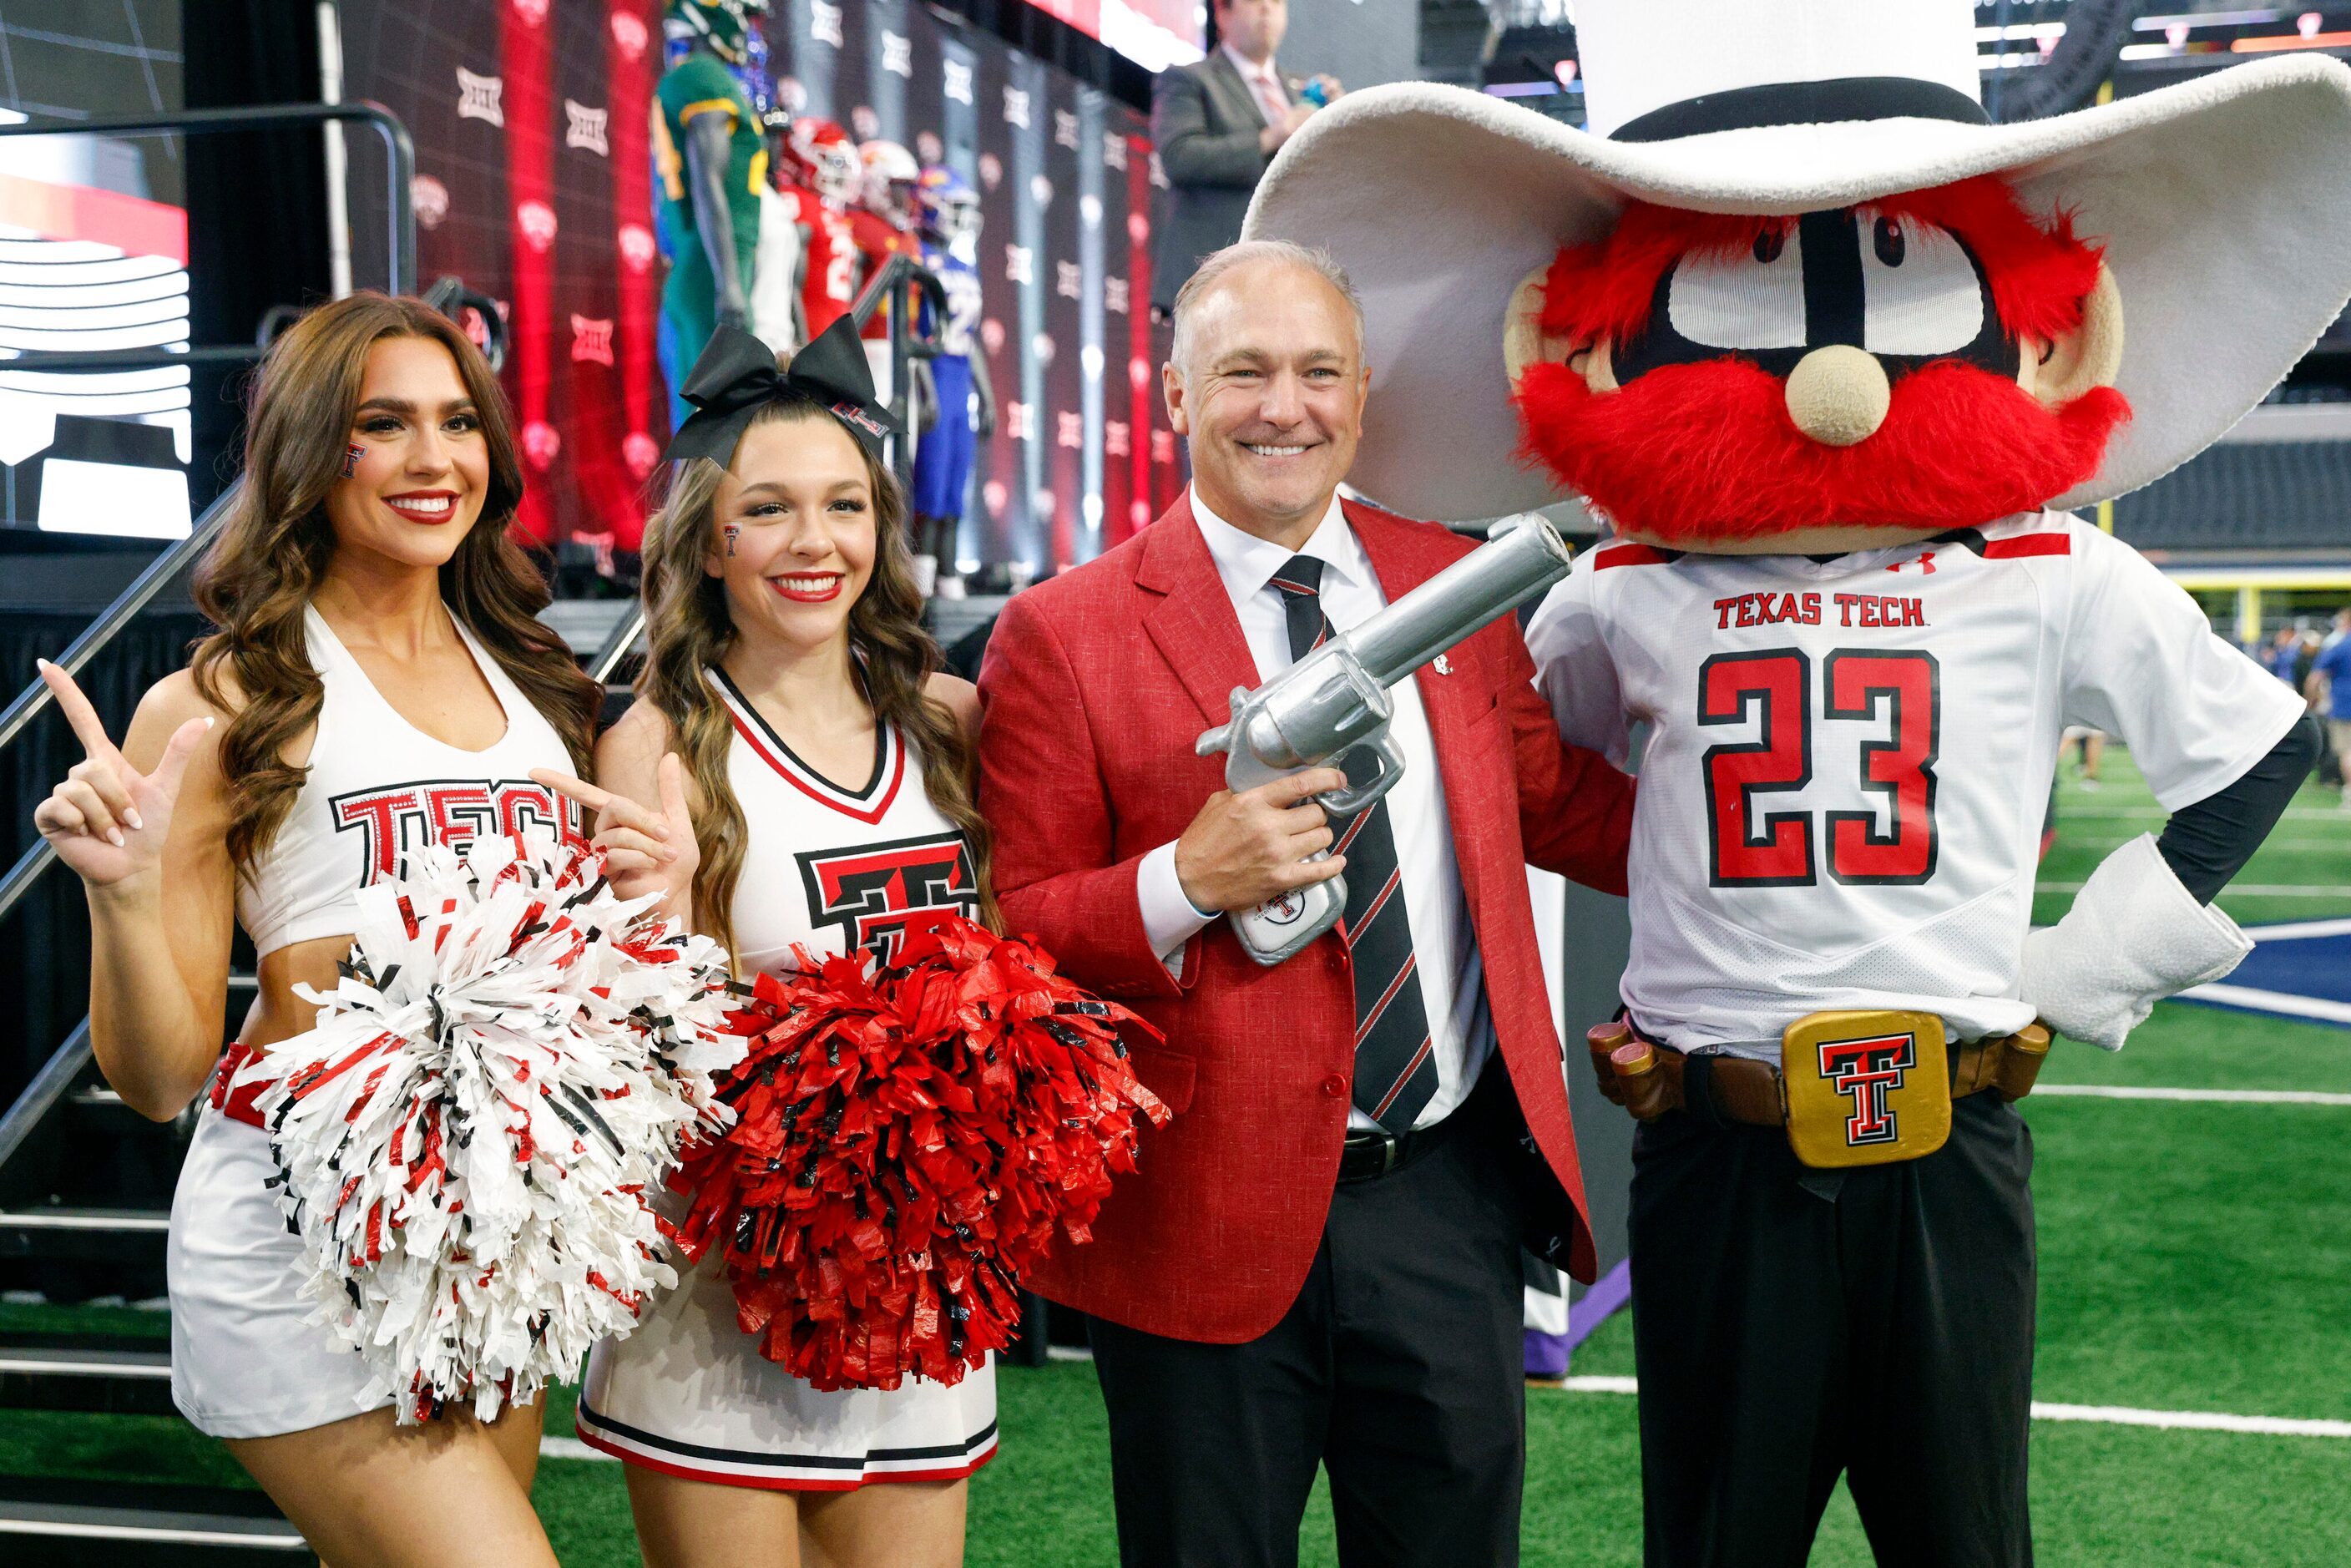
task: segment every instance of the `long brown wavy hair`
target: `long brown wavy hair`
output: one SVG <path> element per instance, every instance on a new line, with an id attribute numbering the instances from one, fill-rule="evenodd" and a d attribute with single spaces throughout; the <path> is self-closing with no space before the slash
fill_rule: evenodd
<path id="1" fill-rule="evenodd" d="M 322 684 L 309 662 L 303 613 L 326 575 L 338 544 L 324 506 L 350 439 L 370 349 L 385 339 L 410 337 L 437 341 L 450 353 L 480 419 L 490 462 L 490 482 L 480 517 L 440 571 L 443 599 L 562 737 L 577 772 L 589 775 L 600 693 L 559 637 L 535 618 L 551 596 L 508 530 L 524 490 L 506 402 L 484 358 L 460 328 L 420 301 L 370 291 L 313 308 L 272 343 L 250 400 L 244 465 L 223 531 L 196 568 L 195 603 L 219 630 L 199 642 L 191 663 L 197 687 L 217 708 L 232 707 L 222 675 L 230 674 L 241 701 L 222 740 L 221 761 L 233 808 L 226 842 L 233 863 L 247 877 L 290 810 L 308 770 L 286 763 L 285 748 L 315 723 L 322 700 Z"/>
<path id="2" fill-rule="evenodd" d="M 696 925 L 732 950 L 732 901 L 747 852 L 747 822 L 727 775 L 733 734 L 728 709 L 705 671 L 718 665 L 737 637 L 722 581 L 704 570 L 716 549 L 716 497 L 723 470 L 706 458 L 675 464 L 666 503 L 645 530 L 642 578 L 650 651 L 635 689 L 665 716 L 677 750 L 698 789 L 693 824 L 701 858 L 692 889 Z M 951 709 L 925 693 L 925 679 L 942 666 L 939 649 L 919 622 L 922 605 L 904 531 L 904 497 L 890 471 L 860 442 L 872 497 L 876 547 L 872 575 L 849 615 L 849 639 L 862 668 L 864 694 L 878 723 L 892 725 L 920 758 L 928 800 L 967 841 L 979 903 L 979 921 L 993 930 L 1001 929 L 990 873 L 991 836 L 974 802 L 975 747 Z M 814 400 L 790 392 L 755 413 L 750 424 L 834 417 Z"/>

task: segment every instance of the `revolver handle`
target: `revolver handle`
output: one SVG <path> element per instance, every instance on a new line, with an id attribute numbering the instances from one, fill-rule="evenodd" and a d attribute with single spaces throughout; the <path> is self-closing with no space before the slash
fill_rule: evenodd
<path id="1" fill-rule="evenodd" d="M 1243 950 L 1259 966 L 1269 967 L 1280 965 L 1333 927 L 1343 915 L 1347 894 L 1344 874 L 1295 890 L 1253 908 L 1230 911 L 1228 919 Z M 1309 861 L 1328 858 L 1328 850 L 1308 857 Z"/>

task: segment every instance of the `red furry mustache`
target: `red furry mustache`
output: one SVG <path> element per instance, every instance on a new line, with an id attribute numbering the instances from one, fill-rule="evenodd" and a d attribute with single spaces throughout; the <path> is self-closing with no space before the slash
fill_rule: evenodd
<path id="1" fill-rule="evenodd" d="M 1529 367 L 1517 393 L 1526 455 L 1625 528 L 1669 544 L 1747 539 L 1830 525 L 1905 528 L 1971 527 L 2042 506 L 2095 475 L 2113 430 L 2130 414 L 2126 400 L 2112 388 L 2097 388 L 2053 412 L 2012 381 L 1957 361 L 1930 364 L 1895 382 L 1888 413 L 1879 431 L 1853 447 L 1826 446 L 1801 434 L 1786 413 L 1783 381 L 1742 360 L 1724 360 L 1652 370 L 1616 392 L 1595 394 L 1562 363 Z"/>

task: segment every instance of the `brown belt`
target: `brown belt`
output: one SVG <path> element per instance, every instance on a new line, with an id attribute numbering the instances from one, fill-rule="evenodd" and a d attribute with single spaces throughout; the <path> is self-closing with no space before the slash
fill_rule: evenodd
<path id="1" fill-rule="evenodd" d="M 1602 1093 L 1645 1122 L 1688 1105 L 1685 1084 L 1691 1057 L 1638 1036 L 1625 1019 L 1588 1029 L 1587 1045 Z M 2037 1022 L 2008 1037 L 1991 1037 L 1956 1046 L 1951 1053 L 1952 1099 L 1992 1090 L 2011 1103 L 2030 1093 L 2050 1045 L 2049 1030 Z M 1786 1108 L 1778 1071 L 1767 1061 L 1720 1054 L 1704 1055 L 1707 1099 L 1718 1119 L 1766 1127 L 1785 1126 Z"/>

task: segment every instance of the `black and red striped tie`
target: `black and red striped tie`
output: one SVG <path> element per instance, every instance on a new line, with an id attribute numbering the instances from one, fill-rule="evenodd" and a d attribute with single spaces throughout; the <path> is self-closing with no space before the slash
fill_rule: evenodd
<path id="1" fill-rule="evenodd" d="M 1384 798 L 1350 818 L 1333 817 L 1334 852 L 1345 856 L 1348 894 L 1342 931 L 1353 965 L 1356 1023 L 1353 1103 L 1393 1134 L 1409 1131 L 1439 1086 L 1429 1026 L 1417 980 L 1416 960 L 1392 830 Z M 1332 635 L 1319 596 L 1324 561 L 1302 554 L 1292 558 L 1270 580 L 1283 596 L 1292 659 L 1301 658 Z"/>

